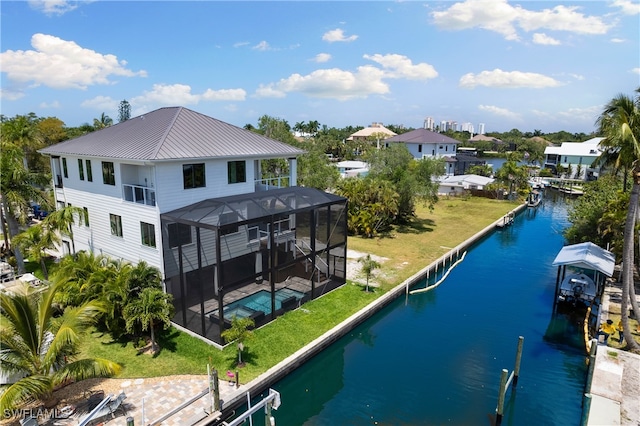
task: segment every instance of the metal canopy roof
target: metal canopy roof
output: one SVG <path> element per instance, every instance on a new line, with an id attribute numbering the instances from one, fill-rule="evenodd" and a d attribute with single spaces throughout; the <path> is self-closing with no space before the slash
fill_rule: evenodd
<path id="1" fill-rule="evenodd" d="M 236 195 L 205 200 L 185 207 L 161 214 L 161 219 L 169 221 L 211 228 L 217 228 L 222 225 L 227 225 L 283 214 L 290 214 L 297 211 L 346 202 L 345 198 L 312 188 L 302 187 L 290 187 L 272 190 Z"/>
<path id="2" fill-rule="evenodd" d="M 567 265 L 575 267 L 598 271 L 609 277 L 613 274 L 615 263 L 615 259 L 614 254 L 590 242 L 586 242 L 563 247 L 556 257 L 552 265 L 557 266 Z"/>

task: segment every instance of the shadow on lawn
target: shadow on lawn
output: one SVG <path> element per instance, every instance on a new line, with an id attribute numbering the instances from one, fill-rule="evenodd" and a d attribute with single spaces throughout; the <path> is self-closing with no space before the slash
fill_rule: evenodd
<path id="1" fill-rule="evenodd" d="M 398 233 L 407 234 L 420 234 L 426 232 L 433 232 L 435 226 L 435 222 L 431 219 L 419 218 L 413 218 L 410 222 L 402 224 L 396 226 L 394 231 Z"/>

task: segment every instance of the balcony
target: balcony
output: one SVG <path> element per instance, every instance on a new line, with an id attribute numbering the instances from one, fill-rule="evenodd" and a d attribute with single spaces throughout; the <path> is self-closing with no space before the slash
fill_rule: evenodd
<path id="1" fill-rule="evenodd" d="M 151 206 L 156 206 L 156 198 L 155 189 L 143 186 L 130 184 L 123 184 L 123 197 L 125 201 Z"/>
<path id="2" fill-rule="evenodd" d="M 289 176 L 283 176 L 279 177 L 271 178 L 256 180 L 255 183 L 255 192 L 262 191 L 266 191 L 274 189 L 290 187 L 289 186 L 290 179 Z"/>

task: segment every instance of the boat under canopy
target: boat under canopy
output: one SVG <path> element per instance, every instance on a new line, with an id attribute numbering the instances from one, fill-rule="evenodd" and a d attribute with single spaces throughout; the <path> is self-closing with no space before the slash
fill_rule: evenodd
<path id="1" fill-rule="evenodd" d="M 581 302 L 588 306 L 601 296 L 606 278 L 613 275 L 615 264 L 615 256 L 610 252 L 590 242 L 586 242 L 563 247 L 556 257 L 552 265 L 558 267 L 558 275 L 556 285 L 556 302 L 570 302 L 574 303 Z"/>

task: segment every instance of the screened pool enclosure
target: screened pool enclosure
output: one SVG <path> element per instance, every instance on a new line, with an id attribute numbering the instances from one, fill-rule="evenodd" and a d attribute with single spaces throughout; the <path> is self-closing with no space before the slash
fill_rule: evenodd
<path id="1" fill-rule="evenodd" d="M 347 228 L 346 213 L 347 199 L 311 188 L 291 187 L 206 200 L 161 215 L 166 291 L 174 296 L 175 313 L 173 322 L 218 344 L 224 344 L 219 333 L 230 326 L 233 316 L 253 318 L 257 327 L 274 319 L 278 316 L 345 283 Z"/>

